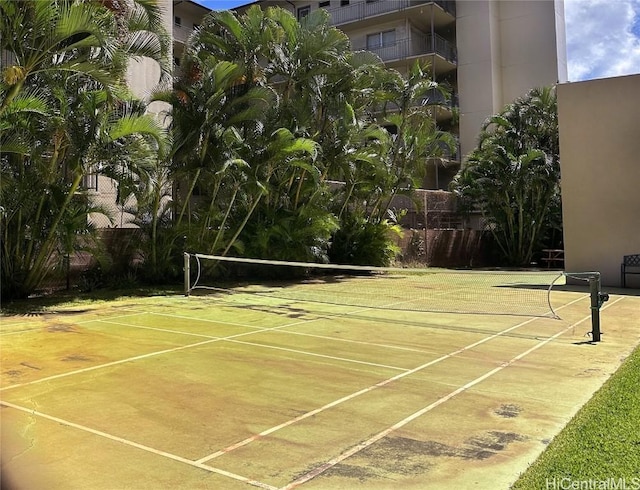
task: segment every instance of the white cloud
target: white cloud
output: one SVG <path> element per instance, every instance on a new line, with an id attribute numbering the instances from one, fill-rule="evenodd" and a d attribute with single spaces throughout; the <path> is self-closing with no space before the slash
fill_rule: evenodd
<path id="1" fill-rule="evenodd" d="M 574 81 L 640 73 L 640 0 L 565 0 L 565 16 L 567 36 L 568 66 L 569 80 Z"/>

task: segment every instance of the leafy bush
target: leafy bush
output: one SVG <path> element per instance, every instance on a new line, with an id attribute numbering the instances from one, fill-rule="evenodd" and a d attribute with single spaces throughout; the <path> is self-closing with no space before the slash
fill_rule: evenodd
<path id="1" fill-rule="evenodd" d="M 264 214 L 249 222 L 243 234 L 243 240 L 246 244 L 245 256 L 269 259 L 325 263 L 329 261 L 328 254 L 331 237 L 338 227 L 335 217 L 327 211 L 311 205 L 305 205 L 295 210 L 280 209 L 274 213 Z"/>
<path id="2" fill-rule="evenodd" d="M 401 236 L 401 228 L 387 220 L 372 222 L 359 215 L 350 215 L 343 218 L 340 228 L 334 235 L 329 253 L 331 263 L 360 265 L 383 266 L 389 266 L 401 250 L 392 239 L 394 235 Z"/>

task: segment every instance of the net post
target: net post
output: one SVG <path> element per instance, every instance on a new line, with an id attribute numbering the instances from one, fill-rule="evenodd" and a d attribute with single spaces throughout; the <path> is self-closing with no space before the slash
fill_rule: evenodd
<path id="1" fill-rule="evenodd" d="M 609 295 L 601 292 L 601 278 L 600 273 L 596 273 L 589 279 L 591 300 L 592 320 L 592 341 L 597 342 L 601 341 L 600 320 L 600 309 L 603 303 L 609 300 Z"/>
<path id="2" fill-rule="evenodd" d="M 592 326 L 591 334 L 593 342 L 601 342 L 600 316 L 600 309 L 603 303 L 609 300 L 609 295 L 601 291 L 601 276 L 600 272 L 565 272 L 564 275 L 570 277 L 586 281 L 589 283 L 590 303 Z"/>
<path id="3" fill-rule="evenodd" d="M 595 275 L 594 275 L 589 278 L 590 295 L 591 302 L 592 338 L 592 342 L 598 342 L 601 340 L 600 321 L 600 316 L 599 312 L 600 308 L 600 301 L 599 297 L 600 293 L 600 277 Z"/>
<path id="4" fill-rule="evenodd" d="M 190 294 L 190 255 L 187 251 L 183 253 L 184 264 L 183 268 L 184 272 L 184 293 L 187 298 Z"/>

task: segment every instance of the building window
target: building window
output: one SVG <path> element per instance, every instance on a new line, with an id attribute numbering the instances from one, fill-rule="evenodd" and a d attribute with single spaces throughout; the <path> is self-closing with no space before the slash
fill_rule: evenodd
<path id="1" fill-rule="evenodd" d="M 95 168 L 89 173 L 84 175 L 82 181 L 82 186 L 85 190 L 89 190 L 98 191 L 98 173 Z"/>
<path id="2" fill-rule="evenodd" d="M 174 23 L 176 26 L 180 26 L 182 25 L 182 21 L 181 17 L 177 16 L 175 16 L 174 19 Z"/>
<path id="3" fill-rule="evenodd" d="M 367 49 L 370 50 L 382 47 L 386 47 L 394 45 L 396 41 L 396 34 L 395 29 L 367 35 Z"/>
<path id="4" fill-rule="evenodd" d="M 319 4 L 319 8 L 323 8 L 330 7 L 330 1 L 320 1 Z"/>
<path id="5" fill-rule="evenodd" d="M 180 58 L 178 57 L 174 57 L 174 62 L 175 66 L 179 67 L 180 65 Z"/>
<path id="6" fill-rule="evenodd" d="M 340 4 L 341 8 L 342 6 L 346 6 L 349 5 L 350 1 L 351 0 L 341 0 Z"/>
<path id="7" fill-rule="evenodd" d="M 297 9 L 297 16 L 298 20 L 302 19 L 310 14 L 311 8 L 310 6 L 305 6 Z"/>

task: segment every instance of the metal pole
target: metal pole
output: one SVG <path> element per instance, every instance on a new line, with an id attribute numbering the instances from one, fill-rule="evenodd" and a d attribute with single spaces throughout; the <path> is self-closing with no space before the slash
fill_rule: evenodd
<path id="1" fill-rule="evenodd" d="M 592 329 L 591 333 L 593 342 L 597 342 L 601 341 L 600 319 L 600 309 L 603 303 L 609 300 L 609 294 L 601 292 L 601 273 L 593 271 L 595 272 L 564 272 L 563 274 L 567 277 L 571 277 L 588 281 L 590 293 L 590 304 L 592 324 Z"/>
<path id="2" fill-rule="evenodd" d="M 185 252 L 183 253 L 184 263 L 184 293 L 187 298 L 190 294 L 190 257 L 189 253 Z"/>
<path id="3" fill-rule="evenodd" d="M 592 342 L 598 342 L 601 340 L 600 323 L 600 317 L 599 312 L 601 303 L 600 302 L 600 277 L 599 276 L 593 276 L 589 278 L 591 305 L 592 333 Z"/>
<path id="4" fill-rule="evenodd" d="M 429 263 L 429 251 L 428 220 L 428 198 L 427 191 L 423 190 L 423 204 L 424 226 L 424 263 L 428 265 Z"/>

